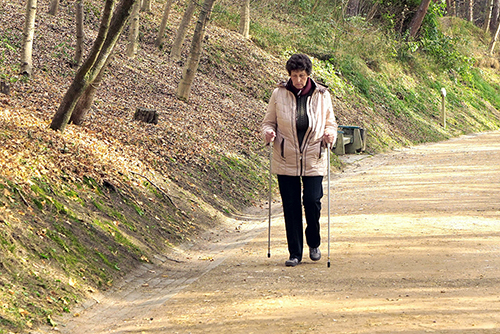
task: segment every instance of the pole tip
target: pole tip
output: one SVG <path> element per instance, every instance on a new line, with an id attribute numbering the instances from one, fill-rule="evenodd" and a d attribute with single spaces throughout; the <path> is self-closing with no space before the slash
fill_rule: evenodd
<path id="1" fill-rule="evenodd" d="M 271 256 L 271 254 L 269 253 L 267 255 L 269 259 Z"/>
<path id="2" fill-rule="evenodd" d="M 328 261 L 327 266 L 329 269 L 330 267 L 330 261 Z"/>

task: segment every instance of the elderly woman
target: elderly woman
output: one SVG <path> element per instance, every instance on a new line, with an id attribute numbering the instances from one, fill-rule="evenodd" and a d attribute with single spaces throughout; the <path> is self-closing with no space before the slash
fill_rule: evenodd
<path id="1" fill-rule="evenodd" d="M 267 144 L 273 141 L 272 173 L 277 174 L 284 214 L 286 232 L 289 254 L 289 259 L 285 262 L 285 266 L 296 266 L 302 261 L 303 253 L 303 238 L 302 205 L 304 208 L 306 223 L 305 235 L 311 261 L 320 261 L 321 255 L 319 248 L 321 241 L 320 232 L 321 200 L 323 194 L 322 181 L 327 172 L 328 157 L 325 148 L 327 144 L 331 144 L 336 140 L 337 128 L 330 95 L 327 88 L 315 82 L 310 76 L 312 69 L 312 62 L 305 54 L 295 54 L 286 62 L 286 69 L 290 77 L 288 81 L 279 84 L 272 94 L 262 126 L 262 132 Z"/>

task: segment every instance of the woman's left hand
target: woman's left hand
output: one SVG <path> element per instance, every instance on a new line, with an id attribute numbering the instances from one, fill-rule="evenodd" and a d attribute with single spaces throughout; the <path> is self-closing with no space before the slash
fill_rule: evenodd
<path id="1" fill-rule="evenodd" d="M 335 138 L 334 134 L 329 133 L 325 132 L 323 138 L 323 142 L 326 144 L 333 144 Z"/>

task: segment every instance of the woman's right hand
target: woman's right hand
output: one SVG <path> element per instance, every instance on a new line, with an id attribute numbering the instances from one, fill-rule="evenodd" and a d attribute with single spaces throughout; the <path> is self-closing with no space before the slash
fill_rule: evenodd
<path id="1" fill-rule="evenodd" d="M 276 136 L 276 134 L 274 130 L 267 130 L 265 133 L 265 139 L 266 143 L 270 143 L 270 142 L 274 141 L 274 140 Z"/>

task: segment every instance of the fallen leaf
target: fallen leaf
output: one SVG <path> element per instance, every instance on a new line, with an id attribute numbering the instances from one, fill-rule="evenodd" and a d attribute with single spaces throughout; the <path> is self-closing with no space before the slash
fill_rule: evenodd
<path id="1" fill-rule="evenodd" d="M 69 280 L 69 285 L 73 287 L 76 285 L 76 280 L 74 278 L 70 277 Z"/>
<path id="2" fill-rule="evenodd" d="M 20 315 L 24 316 L 28 316 L 30 313 L 27 311 L 21 308 L 19 308 L 18 311 Z"/>

